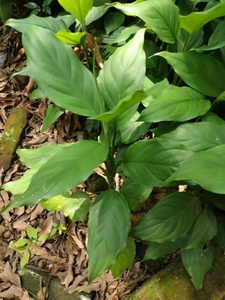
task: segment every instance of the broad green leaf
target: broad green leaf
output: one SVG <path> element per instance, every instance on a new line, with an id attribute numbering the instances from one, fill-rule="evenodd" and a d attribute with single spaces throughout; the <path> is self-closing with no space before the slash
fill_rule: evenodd
<path id="1" fill-rule="evenodd" d="M 125 249 L 130 228 L 130 211 L 125 199 L 121 194 L 113 190 L 109 190 L 100 194 L 95 201 L 90 210 L 88 225 L 88 234 L 89 238 L 88 243 L 88 248 L 89 262 L 88 266 L 89 274 L 89 282 L 96 278 L 99 275 L 104 273 L 111 265 L 115 263 L 119 254 Z"/>
<path id="2" fill-rule="evenodd" d="M 188 273 L 191 277 L 192 283 L 194 284 L 195 288 L 197 291 L 201 289 L 203 285 L 203 281 L 205 276 L 207 272 L 211 269 L 213 260 L 214 252 L 211 246 L 204 250 L 203 251 L 202 247 L 197 247 L 193 249 L 183 250 L 181 250 L 181 253 L 182 261 Z"/>
<path id="3" fill-rule="evenodd" d="M 118 12 L 114 12 L 107 15 L 104 20 L 104 26 L 106 30 L 106 34 L 108 35 L 112 32 L 119 28 L 123 23 L 125 19 L 125 18 L 124 14 Z"/>
<path id="4" fill-rule="evenodd" d="M 134 210 L 136 208 L 142 203 L 147 200 L 152 190 L 152 187 L 147 186 L 136 182 L 129 178 L 127 178 L 122 186 L 120 193 L 123 194 L 130 208 L 130 210 Z"/>
<path id="5" fill-rule="evenodd" d="M 182 163 L 180 165 L 177 171 L 171 175 L 171 177 L 164 183 L 168 183 L 173 181 L 182 180 L 187 180 L 189 179 L 195 182 L 208 191 L 220 194 L 225 194 L 225 171 L 224 167 L 225 163 L 225 145 L 221 145 L 208 150 L 202 151 L 195 153 L 189 157 Z"/>
<path id="6" fill-rule="evenodd" d="M 85 19 L 88 13 L 92 8 L 93 4 L 93 0 L 58 0 L 58 1 L 63 8 L 68 12 L 75 16 L 81 23 L 83 25 L 85 25 Z"/>
<path id="7" fill-rule="evenodd" d="M 60 107 L 56 105 L 52 104 L 51 104 L 47 107 L 47 111 L 46 116 L 43 122 L 42 128 L 42 132 L 46 131 L 52 123 L 54 123 L 63 113 L 64 111 L 65 110 Z"/>
<path id="8" fill-rule="evenodd" d="M 98 166 L 106 159 L 108 150 L 105 146 L 95 141 L 89 140 L 81 140 L 81 141 L 71 144 L 67 147 L 61 149 L 43 165 L 41 167 L 33 176 L 29 186 L 24 194 L 16 196 L 0 213 L 2 213 L 23 205 L 30 205 L 38 203 L 41 199 L 48 199 L 54 196 L 66 193 L 71 188 L 86 180 L 93 170 Z"/>
<path id="9" fill-rule="evenodd" d="M 111 4 L 116 8 L 120 10 L 125 14 L 129 16 L 137 16 L 143 20 L 148 28 L 156 32 L 156 33 L 161 40 L 168 43 L 175 43 L 176 41 L 179 29 L 179 11 L 177 6 L 170 0 L 160 0 L 162 1 L 154 0 L 148 0 L 146 1 L 137 1 L 132 3 L 126 4 L 122 4 L 118 2 Z"/>
<path id="10" fill-rule="evenodd" d="M 61 195 L 55 196 L 53 198 L 46 200 L 42 200 L 40 203 L 42 207 L 50 211 L 55 211 L 64 210 L 64 214 L 66 217 L 69 216 L 71 220 L 75 222 L 79 221 L 83 221 L 89 211 L 90 205 L 90 199 L 89 195 L 86 194 L 81 191 L 75 191 L 71 196 L 67 195 L 65 196 Z"/>
<path id="11" fill-rule="evenodd" d="M 38 236 L 37 233 L 37 229 L 33 228 L 35 227 L 29 226 L 28 226 L 26 230 L 27 234 L 30 239 L 35 239 L 36 240 Z"/>
<path id="12" fill-rule="evenodd" d="M 12 181 L 10 181 L 2 186 L 3 189 L 12 193 L 13 194 L 20 194 L 24 193 L 30 184 L 31 180 L 33 176 L 40 168 L 42 166 L 56 154 L 57 152 L 66 147 L 70 145 L 68 144 L 64 144 L 62 145 L 45 145 L 41 147 L 34 149 L 21 149 L 17 150 L 17 154 L 19 155 L 20 159 L 27 167 L 31 168 L 24 173 L 22 177 L 21 176 L 18 180 Z"/>
<path id="13" fill-rule="evenodd" d="M 151 122 L 172 121 L 181 122 L 189 120 L 204 114 L 210 109 L 211 103 L 209 100 L 205 100 L 203 95 L 192 89 L 188 87 L 178 87 L 173 85 L 169 85 L 165 90 L 163 90 L 162 94 L 156 95 L 156 97 L 152 96 L 150 101 L 148 98 L 149 103 L 148 107 L 142 111 L 141 115 L 139 119 L 141 121 Z M 151 96 L 151 88 L 149 92 Z"/>
<path id="14" fill-rule="evenodd" d="M 30 257 L 30 253 L 28 252 L 27 251 L 21 259 L 20 262 L 20 267 L 23 268 L 29 261 Z"/>
<path id="15" fill-rule="evenodd" d="M 42 99 L 46 97 L 46 96 L 40 88 L 37 88 L 33 91 L 32 91 L 29 98 L 30 98 L 30 100 Z"/>
<path id="16" fill-rule="evenodd" d="M 161 80 L 163 81 L 158 82 L 155 84 L 152 83 L 151 80 L 145 78 L 145 94 L 146 94 L 150 95 L 142 101 L 142 104 L 146 107 L 151 103 L 152 99 L 160 97 L 163 93 L 163 92 L 169 88 L 169 83 L 167 79 Z"/>
<path id="17" fill-rule="evenodd" d="M 137 121 L 139 118 L 141 113 L 135 112 L 131 119 L 127 120 L 128 119 L 122 119 L 117 122 L 116 137 L 115 145 L 122 143 L 123 144 L 130 144 L 138 140 L 141 136 L 147 132 L 151 124 L 146 122 L 138 121 Z"/>
<path id="18" fill-rule="evenodd" d="M 194 226 L 190 241 L 188 243 L 185 247 L 185 249 L 188 249 L 195 248 L 204 244 L 210 240 L 216 235 L 217 231 L 217 223 L 216 219 L 215 214 L 208 206 L 206 206 L 201 214 L 197 219 Z"/>
<path id="19" fill-rule="evenodd" d="M 111 270 L 113 275 L 115 278 L 120 276 L 125 269 L 130 267 L 133 263 L 135 257 L 136 251 L 136 246 L 133 238 L 132 237 L 128 237 L 128 239 L 126 247 L 118 256 L 115 263 L 111 266 L 110 267 Z"/>
<path id="20" fill-rule="evenodd" d="M 161 137 L 178 142 L 184 145 L 186 149 L 195 152 L 205 150 L 221 145 L 225 144 L 225 137 L 224 133 L 225 127 L 220 125 L 209 122 L 205 121 L 207 122 L 191 123 L 182 124 L 173 131 L 160 136 Z M 214 134 L 209 134 L 210 131 Z"/>
<path id="21" fill-rule="evenodd" d="M 102 93 L 108 110 L 111 110 L 117 105 L 118 101 L 135 92 L 142 89 L 144 84 L 145 72 L 145 53 L 143 47 L 145 29 L 144 31 L 143 29 L 138 31 L 134 37 L 125 45 L 117 49 L 114 54 L 110 56 L 108 60 L 104 63 L 104 67 L 101 71 L 98 78 L 99 86 Z"/>
<path id="22" fill-rule="evenodd" d="M 35 25 L 42 28 L 47 29 L 48 29 L 53 32 L 56 33 L 62 29 L 67 29 L 66 25 L 63 20 L 59 19 L 60 18 L 46 17 L 40 17 L 33 15 L 32 15 L 27 18 L 21 19 L 9 19 L 6 23 L 5 25 L 7 26 L 11 26 L 12 27 L 18 31 L 24 33 L 31 25 Z"/>
<path id="23" fill-rule="evenodd" d="M 75 113 L 82 115 L 94 115 L 102 113 L 100 109 L 100 101 L 96 83 L 93 75 L 79 60 L 74 51 L 70 47 L 58 40 L 53 33 L 45 29 L 36 26 L 32 26 L 23 34 L 23 44 L 26 51 L 28 68 L 21 72 L 21 74 L 30 76 L 35 80 L 42 91 L 52 102 L 61 107 Z"/>
<path id="24" fill-rule="evenodd" d="M 83 43 L 85 39 L 86 33 L 84 32 L 77 32 L 73 33 L 63 29 L 61 30 L 55 34 L 57 38 L 63 42 L 69 45 L 74 45 L 79 44 L 79 45 L 83 44 Z"/>
<path id="25" fill-rule="evenodd" d="M 224 250 L 225 250 L 225 220 L 224 216 L 217 216 L 217 220 L 218 230 L 217 234 L 215 238 L 220 247 Z"/>
<path id="26" fill-rule="evenodd" d="M 217 4 L 211 8 L 201 12 L 192 12 L 191 14 L 184 16 L 179 15 L 180 27 L 182 28 L 189 32 L 190 35 L 192 35 L 198 30 L 206 24 L 214 19 L 224 16 L 225 16 L 225 2 Z"/>
<path id="27" fill-rule="evenodd" d="M 184 148 L 184 146 L 174 142 L 161 139 L 152 139 L 150 140 L 145 140 L 139 141 L 130 146 L 126 151 L 123 157 L 122 164 L 122 168 L 127 177 L 131 177 L 135 181 L 141 184 L 154 187 L 155 186 L 161 186 L 164 181 L 177 169 L 180 163 L 193 153 Z"/>
<path id="28" fill-rule="evenodd" d="M 215 113 L 209 112 L 201 118 L 203 120 L 201 121 L 213 123 L 219 125 L 223 126 L 225 129 L 225 121 L 217 115 Z"/>
<path id="29" fill-rule="evenodd" d="M 179 75 L 184 82 L 193 88 L 202 93 L 209 96 L 216 97 L 222 93 L 225 89 L 225 81 L 222 79 L 225 78 L 225 70 L 223 65 L 217 60 L 214 57 L 199 53 L 195 51 L 192 51 L 180 53 L 171 53 L 166 51 L 156 54 L 165 58 L 169 64 L 173 67 L 174 71 Z"/>
<path id="30" fill-rule="evenodd" d="M 100 120 L 104 122 L 108 123 L 112 121 L 118 117 L 122 114 L 127 111 L 136 104 L 140 103 L 141 101 L 147 97 L 147 94 L 141 91 L 137 91 L 139 92 L 135 92 L 132 96 L 127 96 L 119 101 L 113 109 L 93 118 L 94 119 Z"/>
<path id="31" fill-rule="evenodd" d="M 25 238 L 22 238 L 18 240 L 14 243 L 14 248 L 17 247 L 15 248 L 20 248 L 28 244 L 30 240 Z"/>
<path id="32" fill-rule="evenodd" d="M 175 251 L 181 247 L 182 241 L 183 240 L 179 239 L 178 240 L 174 242 L 158 243 L 151 242 L 148 247 L 145 253 L 145 255 L 143 259 L 144 261 L 147 260 L 151 260 L 149 259 L 155 260 L 159 258 L 163 257 L 166 255 L 174 253 Z"/>
<path id="33" fill-rule="evenodd" d="M 69 201 L 65 204 L 64 209 L 64 214 L 65 216 L 69 216 L 72 221 L 74 222 L 83 221 L 84 219 L 87 215 L 89 211 L 90 207 L 90 196 L 80 191 L 76 191 L 76 192 L 72 194 L 72 196 Z"/>
<path id="34" fill-rule="evenodd" d="M 12 14 L 12 10 L 13 0 L 0 0 L 0 18 L 4 24 L 9 18 L 10 18 Z"/>
<path id="35" fill-rule="evenodd" d="M 201 211 L 201 203 L 197 197 L 193 194 L 189 193 L 176 193 L 172 193 L 161 200 L 149 211 L 141 222 L 134 228 L 132 232 L 135 237 L 144 240 L 152 242 L 162 243 L 167 242 L 174 242 L 179 239 L 188 235 Z"/>

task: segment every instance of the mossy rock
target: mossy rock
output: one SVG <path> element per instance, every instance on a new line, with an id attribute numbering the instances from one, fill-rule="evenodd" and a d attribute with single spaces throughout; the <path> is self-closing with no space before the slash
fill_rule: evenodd
<path id="1" fill-rule="evenodd" d="M 225 259 L 224 252 L 220 249 L 216 249 L 215 253 L 215 257 L 212 269 L 209 271 L 205 277 L 203 289 L 198 292 L 196 292 L 189 276 L 183 266 L 180 257 L 177 258 L 161 271 L 156 274 L 148 281 L 142 286 L 133 293 L 126 298 L 126 300 L 225 300 Z"/>
<path id="2" fill-rule="evenodd" d="M 0 169 L 2 168 L 6 171 L 10 166 L 14 153 L 16 150 L 18 146 L 19 142 L 21 138 L 21 135 L 26 125 L 27 121 L 27 113 L 25 109 L 18 107 L 16 107 L 11 110 L 10 115 L 7 121 L 7 123 L 4 129 L 0 143 Z"/>

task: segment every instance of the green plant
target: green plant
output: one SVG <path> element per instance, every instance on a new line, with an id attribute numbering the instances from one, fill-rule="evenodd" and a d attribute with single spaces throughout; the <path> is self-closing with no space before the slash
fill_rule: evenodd
<path id="1" fill-rule="evenodd" d="M 22 268 L 29 262 L 30 258 L 34 255 L 35 251 L 34 250 L 34 246 L 38 246 L 42 245 L 45 241 L 54 235 L 58 232 L 61 235 L 64 230 L 65 232 L 66 228 L 63 224 L 60 224 L 59 226 L 55 223 L 53 223 L 52 226 L 53 227 L 50 233 L 48 234 L 39 234 L 36 228 L 32 227 L 33 226 L 28 226 L 26 230 L 27 236 L 26 238 L 22 238 L 18 240 L 14 243 L 14 249 L 16 252 L 23 253 L 23 255 L 20 261 L 20 267 Z"/>
<path id="2" fill-rule="evenodd" d="M 23 20 L 10 20 L 6 23 L 23 33 L 23 43 L 27 57 L 27 67 L 20 74 L 31 76 L 38 83 L 38 89 L 33 93 L 32 98 L 48 97 L 53 103 L 48 112 L 47 125 L 56 120 L 63 110 L 68 110 L 79 115 L 88 117 L 89 125 L 98 126 L 101 130 L 98 140 L 85 140 L 63 145 L 47 145 L 35 150 L 21 149 L 17 151 L 21 160 L 29 169 L 20 180 L 4 184 L 3 188 L 17 195 L 0 213 L 5 212 L 19 206 L 40 203 L 46 208 L 52 210 L 61 210 L 74 221 L 79 221 L 88 215 L 89 240 L 88 244 L 89 264 L 89 282 L 110 268 L 117 277 L 125 268 L 130 266 L 135 256 L 135 239 L 142 240 L 149 244 L 144 259 L 155 259 L 180 249 L 183 263 L 197 291 L 202 288 L 204 276 L 212 266 L 214 242 L 225 248 L 224 214 L 225 174 L 224 168 L 225 158 L 225 124 L 223 111 L 225 86 L 224 49 L 224 28 L 225 2 L 216 1 L 194 1 L 148 0 L 126 4 L 114 3 L 106 7 L 102 0 L 99 7 L 91 1 L 79 1 L 59 0 L 60 4 L 76 18 L 76 33 L 68 29 L 75 20 L 70 15 L 59 18 L 40 18 L 33 16 Z M 91 49 L 87 37 L 88 25 L 105 15 L 112 6 L 126 15 L 133 17 L 137 25 L 124 28 L 112 26 L 117 33 L 110 47 L 102 45 L 107 53 L 102 70 L 96 68 L 99 47 L 96 42 Z M 131 230 L 130 213 L 148 197 L 154 187 L 168 186 L 168 195 L 151 209 L 139 224 Z M 69 190 L 87 179 L 99 165 L 108 184 L 108 190 L 91 195 L 94 200 L 90 207 L 90 195 L 80 192 L 70 195 Z M 84 50 L 84 57 L 80 61 L 70 46 L 79 44 Z M 117 174 L 125 176 L 126 180 L 119 192 L 117 181 Z M 187 191 L 179 194 L 176 187 L 181 184 L 187 185 Z M 142 139 L 149 130 L 156 138 Z M 111 30 L 105 28 L 106 36 Z"/>
<path id="3" fill-rule="evenodd" d="M 29 2 L 23 5 L 25 7 L 31 10 L 31 14 L 30 12 L 31 15 L 35 14 L 34 15 L 40 14 L 47 15 L 45 14 L 50 15 L 51 15 L 51 11 L 50 4 L 51 4 L 53 0 L 44 0 L 42 4 L 40 5 L 36 4 L 38 3 L 33 2 Z"/>

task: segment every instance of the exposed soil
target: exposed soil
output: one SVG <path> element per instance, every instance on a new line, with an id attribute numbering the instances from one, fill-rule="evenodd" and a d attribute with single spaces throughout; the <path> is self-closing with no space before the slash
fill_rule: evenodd
<path id="1" fill-rule="evenodd" d="M 87 263 L 88 259 L 86 249 L 88 236 L 86 222 L 72 223 L 69 219 L 65 218 L 62 212 L 48 212 L 39 205 L 18 208 L 11 212 L 3 215 L 0 220 L 0 299 L 48 299 L 48 290 L 40 284 L 40 290 L 38 295 L 33 295 L 22 286 L 18 271 L 20 259 L 24 255 L 13 250 L 15 241 L 26 236 L 26 229 L 30 224 L 37 229 L 40 234 L 48 234 L 52 227 L 53 222 L 66 227 L 62 234 L 58 233 L 42 244 L 33 246 L 33 254 L 28 265 L 36 269 L 46 270 L 52 276 L 57 276 L 69 292 L 84 291 L 91 294 L 93 299 L 121 299 L 128 294 L 145 280 L 150 277 L 153 272 L 146 264 L 142 263 L 138 257 L 131 268 L 125 271 L 120 278 L 114 279 L 109 271 L 89 285 L 87 281 Z M 26 59 L 21 43 L 21 38 L 19 34 L 7 28 L 0 27 L 0 53 L 2 57 L 0 63 L 0 138 L 1 138 L 12 108 L 21 107 L 27 111 L 28 115 L 27 121 L 17 148 L 36 148 L 48 143 L 52 144 L 73 142 L 78 139 L 78 134 L 83 131 L 82 120 L 77 116 L 66 112 L 45 132 L 41 131 L 43 120 L 50 102 L 47 98 L 40 101 L 29 101 L 29 93 L 35 87 L 35 83 L 25 76 L 17 76 L 10 79 L 11 75 L 20 70 L 26 65 Z M 15 152 L 10 165 L 7 169 L 2 168 L 0 174 L 0 185 L 10 181 L 15 180 L 22 176 L 26 168 L 19 160 Z M 0 189 L 0 209 L 4 207 L 14 196 Z M 84 182 L 77 189 L 86 190 L 87 186 Z M 162 197 L 159 191 L 158 198 Z"/>

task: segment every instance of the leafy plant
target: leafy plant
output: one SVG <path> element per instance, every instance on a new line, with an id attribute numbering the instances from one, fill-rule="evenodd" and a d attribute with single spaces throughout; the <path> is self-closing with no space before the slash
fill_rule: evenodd
<path id="1" fill-rule="evenodd" d="M 29 14 L 34 15 L 32 14 L 36 15 L 40 13 L 41 14 L 47 15 L 51 15 L 51 11 L 50 4 L 51 4 L 53 0 L 44 0 L 42 4 L 40 5 L 36 4 L 38 3 L 33 2 L 29 2 L 25 4 L 24 3 L 24 8 L 25 7 L 31 10 L 31 13 Z"/>
<path id="2" fill-rule="evenodd" d="M 38 246 L 42 244 L 48 239 L 54 235 L 58 232 L 61 235 L 64 230 L 65 232 L 66 228 L 63 224 L 60 224 L 59 226 L 55 223 L 53 223 L 52 226 L 53 227 L 49 234 L 39 234 L 36 228 L 32 227 L 33 226 L 28 226 L 26 230 L 27 236 L 26 238 L 22 238 L 18 240 L 14 243 L 14 249 L 16 252 L 23 253 L 23 255 L 20 261 L 20 267 L 22 268 L 28 263 L 30 259 L 34 254 L 35 253 L 34 248 L 35 245 Z"/>
<path id="3" fill-rule="evenodd" d="M 1 20 L 5 23 L 7 20 L 8 19 L 12 16 L 12 8 L 13 0 L 9 0 L 5 1 L 6 0 L 0 0 L 0 20 Z"/>
<path id="4" fill-rule="evenodd" d="M 97 3 L 83 1 L 59 0 L 61 4 L 70 15 L 59 18 L 39 18 L 34 16 L 21 20 L 10 19 L 6 24 L 23 33 L 23 43 L 27 57 L 27 66 L 20 74 L 31 76 L 38 83 L 38 89 L 33 93 L 32 98 L 48 97 L 52 102 L 51 110 L 47 116 L 47 124 L 51 124 L 65 110 L 87 117 L 89 124 L 96 124 L 102 130 L 97 140 L 82 140 L 75 143 L 60 145 L 47 145 L 35 150 L 19 149 L 18 154 L 21 160 L 29 169 L 20 180 L 4 184 L 3 188 L 17 195 L 0 213 L 5 212 L 19 206 L 40 203 L 47 209 L 64 209 L 64 213 L 76 222 L 88 216 L 89 240 L 88 244 L 89 264 L 89 282 L 110 268 L 115 276 L 120 275 L 123 269 L 130 266 L 135 255 L 135 239 L 142 240 L 149 244 L 144 259 L 155 259 L 180 249 L 183 263 L 197 291 L 202 288 L 204 277 L 213 264 L 213 249 L 215 242 L 225 249 L 224 214 L 225 175 L 223 165 L 225 155 L 224 118 L 223 112 L 225 84 L 224 33 L 225 2 L 213 1 L 177 1 L 177 5 L 171 0 L 146 0 L 126 4 L 115 2 L 106 7 L 105 2 Z M 89 196 L 82 194 L 70 195 L 69 190 L 87 179 L 99 165 L 108 184 L 108 190 L 91 195 L 94 201 L 90 206 Z M 138 205 L 146 200 L 153 187 L 168 187 L 168 195 L 151 209 L 137 226 L 131 229 L 130 214 Z M 112 31 L 115 35 L 110 46 L 106 44 L 99 45 L 88 30 L 88 25 L 103 17 L 105 34 L 108 39 Z M 124 27 L 122 14 L 135 18 L 136 26 Z M 116 179 L 119 175 L 127 177 L 120 192 Z M 84 54 L 79 59 L 71 46 L 78 45 Z M 120 11 L 110 24 L 111 7 Z M 180 184 L 188 186 L 186 192 L 178 193 L 177 188 Z M 68 29 L 76 17 L 76 32 L 72 32 Z M 147 133 L 156 138 L 142 138 Z M 104 51 L 101 58 L 99 47 Z"/>

